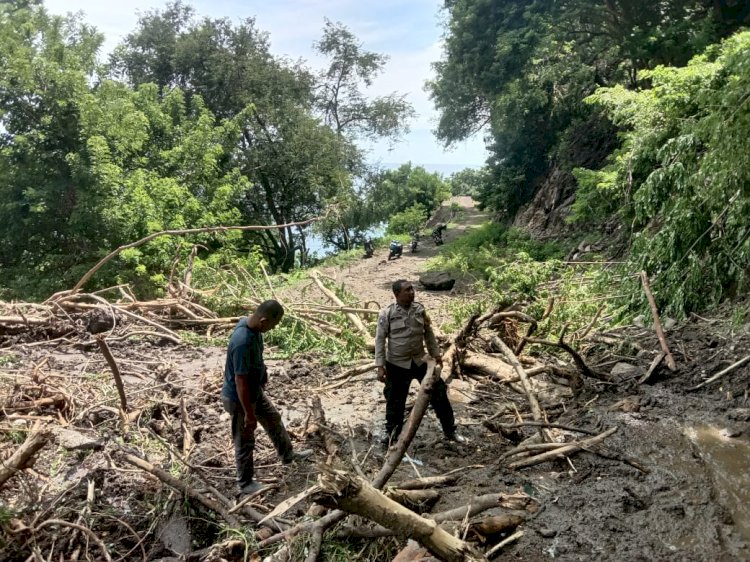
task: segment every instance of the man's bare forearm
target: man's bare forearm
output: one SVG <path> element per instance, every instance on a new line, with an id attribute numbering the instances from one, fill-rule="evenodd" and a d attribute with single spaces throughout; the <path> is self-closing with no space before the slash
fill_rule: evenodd
<path id="1" fill-rule="evenodd" d="M 237 391 L 239 399 L 247 419 L 255 420 L 254 406 L 254 402 L 251 395 L 250 389 L 245 376 L 236 376 L 235 378 Z"/>

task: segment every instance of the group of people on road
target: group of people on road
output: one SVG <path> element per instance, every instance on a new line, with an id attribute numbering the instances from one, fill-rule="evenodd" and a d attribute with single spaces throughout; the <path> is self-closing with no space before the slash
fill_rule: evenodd
<path id="1" fill-rule="evenodd" d="M 267 300 L 259 305 L 253 313 L 238 322 L 229 340 L 225 365 L 222 398 L 224 409 L 231 415 L 231 434 L 234 447 L 239 493 L 252 494 L 264 488 L 255 478 L 254 465 L 255 432 L 260 423 L 271 440 L 283 464 L 287 465 L 311 456 L 312 450 L 295 451 L 280 414 L 265 393 L 268 376 L 263 356 L 263 334 L 274 328 L 281 322 L 285 310 L 277 300 Z M 404 279 L 398 279 L 391 286 L 396 301 L 379 311 L 375 342 L 375 361 L 378 381 L 384 383 L 383 392 L 386 400 L 385 431 L 382 441 L 384 445 L 389 445 L 397 439 L 403 426 L 406 401 L 410 385 L 413 380 L 421 382 L 427 371 L 425 344 L 429 355 L 438 365 L 442 365 L 442 356 L 429 316 L 423 305 L 415 301 L 414 285 Z M 446 384 L 439 377 L 431 395 L 431 403 L 447 440 L 464 441 L 457 433 L 453 410 L 448 398 Z"/>

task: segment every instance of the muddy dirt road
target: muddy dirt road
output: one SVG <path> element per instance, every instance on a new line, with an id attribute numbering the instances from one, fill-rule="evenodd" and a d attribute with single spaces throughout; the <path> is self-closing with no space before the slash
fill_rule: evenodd
<path id="1" fill-rule="evenodd" d="M 493 424 L 529 419 L 526 397 L 512 386 L 470 373 L 451 382 L 449 393 L 465 443 L 445 442 L 434 414 L 430 410 L 393 482 L 456 471 L 458 482 L 443 489 L 433 513 L 460 506 L 485 493 L 522 492 L 537 500 L 537 508 L 523 513 L 523 536 L 505 548 L 493 560 L 690 560 L 750 560 L 750 367 L 747 363 L 716 382 L 692 392 L 688 389 L 750 354 L 750 327 L 730 322 L 731 310 L 718 310 L 709 318 L 694 317 L 666 332 L 677 362 L 676 373 L 661 367 L 646 384 L 637 384 L 660 349 L 652 329 L 629 326 L 607 334 L 616 343 L 592 345 L 583 351 L 586 362 L 609 375 L 610 381 L 586 379 L 583 391 L 574 397 L 568 387 L 540 380 L 535 387 L 550 421 L 595 432 L 618 428 L 596 453 L 588 451 L 513 471 L 499 460 L 512 446 L 536 433 L 534 427 L 499 434 Z M 3 560 L 20 560 L 54 551 L 56 559 L 70 559 L 76 543 L 70 529 L 42 530 L 39 523 L 53 518 L 84 522 L 125 560 L 174 560 L 226 538 L 212 516 L 154 478 L 122 462 L 123 451 L 133 451 L 187 479 L 182 459 L 186 421 L 194 442 L 189 452 L 189 464 L 217 491 L 230 499 L 234 494 L 233 458 L 227 419 L 219 400 L 225 348 L 146 343 L 112 344 L 135 414 L 124 439 L 116 410 L 118 400 L 104 361 L 95 349 L 27 342 L 2 348 L 0 404 L 9 405 L 36 398 L 40 387 L 64 393 L 65 410 L 50 407 L 2 412 L 3 458 L 7 459 L 37 420 L 59 425 L 34 466 L 8 481 L 1 490 L 1 507 L 12 515 L 2 520 Z M 310 355 L 283 361 L 270 360 L 268 394 L 282 412 L 296 447 L 313 447 L 317 463 L 326 458 L 320 436 L 308 434 L 311 396 L 319 396 L 342 458 L 349 459 L 368 475 L 376 473 L 386 454 L 379 445 L 384 415 L 382 388 L 372 371 L 340 380 L 340 366 L 327 366 L 325 357 Z M 391 301 L 390 284 L 398 276 L 415 280 L 435 248 L 426 240 L 417 253 L 388 263 L 383 251 L 350 267 L 322 272 L 344 284 L 348 292 L 384 305 Z M 315 462 L 282 468 L 265 434 L 260 431 L 256 459 L 258 478 L 270 486 L 252 505 L 265 512 L 317 480 Z M 458 284 L 452 293 L 417 292 L 418 297 L 441 323 L 447 318 L 446 304 L 458 294 L 470 294 L 470 286 Z M 353 560 L 389 560 L 404 542 L 389 538 L 369 551 L 365 540 Z M 471 204 L 462 201 L 466 225 L 483 221 Z M 67 430 L 95 442 L 89 446 L 69 445 Z M 310 505 L 303 502 L 286 514 L 290 520 L 303 515 Z M 576 435 L 562 429 L 553 431 L 559 440 L 573 441 Z M 35 531 L 12 531 L 11 519 L 19 521 Z M 337 560 L 332 549 L 324 547 L 321 560 Z M 91 561 L 100 554 L 93 546 L 85 551 Z M 459 235 L 458 229 L 450 229 L 447 237 Z M 462 533 L 457 522 L 447 527 Z M 94 500 L 85 499 L 93 486 Z M 293 559 L 305 559 L 302 550 Z"/>

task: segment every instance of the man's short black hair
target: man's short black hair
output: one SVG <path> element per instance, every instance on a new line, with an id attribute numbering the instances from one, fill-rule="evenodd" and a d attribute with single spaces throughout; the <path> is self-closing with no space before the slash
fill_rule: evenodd
<path id="1" fill-rule="evenodd" d="M 282 318 L 284 314 L 284 310 L 282 306 L 278 301 L 272 299 L 262 302 L 256 309 L 255 314 L 260 317 L 264 317 L 270 320 L 276 320 Z"/>
<path id="2" fill-rule="evenodd" d="M 398 295 L 400 292 L 404 284 L 409 282 L 410 281 L 404 279 L 400 279 L 395 281 L 392 283 L 392 288 L 394 295 Z"/>

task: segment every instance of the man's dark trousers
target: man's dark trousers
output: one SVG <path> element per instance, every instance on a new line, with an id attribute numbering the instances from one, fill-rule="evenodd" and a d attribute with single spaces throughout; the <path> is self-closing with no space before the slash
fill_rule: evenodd
<path id="1" fill-rule="evenodd" d="M 411 381 L 415 379 L 421 383 L 427 371 L 427 362 L 418 367 L 412 360 L 410 369 L 397 366 L 389 362 L 385 363 L 386 379 L 384 390 L 384 395 L 386 399 L 386 432 L 393 442 L 397 439 L 403 427 L 405 406 Z M 438 378 L 432 392 L 431 404 L 441 424 L 444 434 L 451 435 L 455 432 L 455 424 L 453 410 L 447 396 L 447 386 L 442 379 Z"/>
<path id="2" fill-rule="evenodd" d="M 223 397 L 223 405 L 225 410 L 232 415 L 231 425 L 237 470 L 237 482 L 240 487 L 250 484 L 253 480 L 254 469 L 253 456 L 255 444 L 255 435 L 245 429 L 245 415 L 241 404 Z M 285 462 L 291 461 L 293 452 L 293 447 L 289 436 L 283 424 L 281 416 L 262 390 L 260 390 L 254 409 L 256 418 L 269 436 L 278 453 L 279 457 Z"/>

